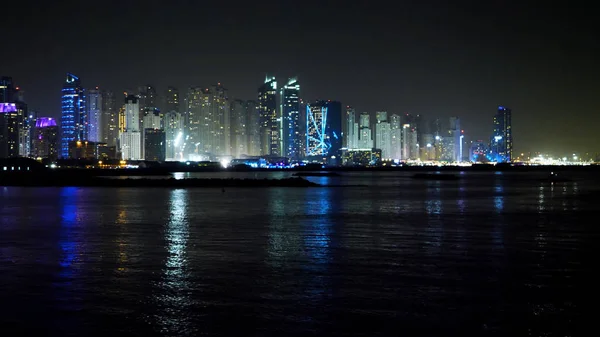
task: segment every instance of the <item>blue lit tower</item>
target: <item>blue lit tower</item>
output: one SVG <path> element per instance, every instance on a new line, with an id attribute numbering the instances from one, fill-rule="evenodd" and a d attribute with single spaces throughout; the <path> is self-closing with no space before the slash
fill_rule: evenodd
<path id="1" fill-rule="evenodd" d="M 496 114 L 493 120 L 493 134 L 490 142 L 491 160 L 502 163 L 512 162 L 512 153 L 513 149 L 511 123 L 511 109 L 503 106 L 499 106 Z"/>
<path id="2" fill-rule="evenodd" d="M 299 96 L 300 86 L 296 78 L 290 78 L 285 86 L 282 87 L 280 91 L 280 109 L 282 118 L 283 152 L 284 156 L 294 159 L 299 159 L 303 142 L 303 138 L 301 132 L 301 121 L 299 105 Z"/>
<path id="3" fill-rule="evenodd" d="M 280 145 L 280 120 L 277 115 L 277 106 L 276 101 L 277 91 L 277 83 L 275 77 L 271 77 L 267 76 L 263 85 L 260 86 L 258 90 L 258 98 L 260 121 L 261 154 L 266 155 L 277 156 L 281 156 Z"/>
<path id="4" fill-rule="evenodd" d="M 341 103 L 336 101 L 318 101 L 311 104 L 307 104 L 306 111 L 306 157 L 317 156 L 327 156 L 336 155 L 342 145 L 342 124 Z"/>
<path id="5" fill-rule="evenodd" d="M 86 114 L 84 89 L 81 87 L 81 83 L 78 77 L 67 72 L 66 80 L 63 86 L 62 93 L 61 135 L 61 141 L 60 156 L 67 159 L 69 155 L 69 142 L 79 140 L 83 141 L 88 140 L 87 136 L 88 132 L 87 124 L 88 122 Z"/>

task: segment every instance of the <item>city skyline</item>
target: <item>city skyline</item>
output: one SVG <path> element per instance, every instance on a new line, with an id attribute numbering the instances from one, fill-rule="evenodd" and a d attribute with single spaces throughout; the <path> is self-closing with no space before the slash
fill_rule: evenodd
<path id="1" fill-rule="evenodd" d="M 439 0 L 430 3 L 402 2 L 398 10 L 364 3 L 347 5 L 327 0 L 316 6 L 276 2 L 261 3 L 262 12 L 250 3 L 228 8 L 223 4 L 136 2 L 118 3 L 109 1 L 98 10 L 90 11 L 91 3 L 36 3 L 37 11 L 23 23 L 15 15 L 7 18 L 8 32 L 21 36 L 10 46 L 19 53 L 5 53 L 0 73 L 15 78 L 23 89 L 30 109 L 57 118 L 61 108 L 55 96 L 62 86 L 56 81 L 69 71 L 79 75 L 91 87 L 107 88 L 116 92 L 148 83 L 156 85 L 160 93 L 169 85 L 179 88 L 181 93 L 190 86 L 222 82 L 228 89 L 232 98 L 255 99 L 255 85 L 267 72 L 282 80 L 295 75 L 302 84 L 303 100 L 330 99 L 351 105 L 358 111 L 420 114 L 429 118 L 460 116 L 464 127 L 474 139 L 485 139 L 496 105 L 506 105 L 513 109 L 515 153 L 532 151 L 595 152 L 600 144 L 594 125 L 600 122 L 596 107 L 598 67 L 595 61 L 598 55 L 596 34 L 589 20 L 569 7 L 560 9 L 539 6 L 528 2 L 478 3 L 465 1 L 451 4 Z M 126 25 L 147 23 L 142 37 L 131 39 L 123 36 Z M 54 20 L 66 8 L 73 8 L 75 13 L 68 25 Z M 275 27 L 272 38 L 265 41 L 256 37 L 266 26 Z M 86 46 L 71 54 L 69 41 L 85 41 Z M 189 43 L 195 31 L 203 31 L 204 43 Z M 208 11 L 215 14 L 195 21 L 195 13 Z M 28 8 L 27 0 L 14 5 Z M 170 48 L 157 48 L 166 40 Z M 127 54 L 140 56 L 133 59 L 124 59 Z"/>

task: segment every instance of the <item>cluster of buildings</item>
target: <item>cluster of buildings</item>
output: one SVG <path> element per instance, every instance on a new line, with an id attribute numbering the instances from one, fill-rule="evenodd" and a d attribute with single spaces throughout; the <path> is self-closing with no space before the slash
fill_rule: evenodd
<path id="1" fill-rule="evenodd" d="M 9 77 L 2 77 L 0 83 L 0 158 L 23 157 L 57 159 L 111 159 L 131 161 L 206 161 L 242 163 L 263 167 L 300 165 L 309 162 L 354 166 L 393 165 L 427 162 L 457 163 L 469 161 L 512 162 L 511 110 L 501 106 L 494 117 L 492 137 L 487 141 L 468 141 L 457 116 L 445 120 L 435 119 L 426 123 L 419 115 L 390 113 L 383 111 L 358 113 L 350 106 L 343 107 L 339 101 L 321 100 L 308 102 L 301 99 L 298 78 L 290 78 L 280 87 L 275 77 L 269 76 L 259 85 L 256 100 L 229 99 L 228 90 L 220 83 L 206 87 L 190 87 L 183 93 L 170 86 L 160 96 L 155 87 L 148 85 L 117 94 L 97 87 L 85 88 L 79 77 L 67 73 L 61 93 L 61 114 L 59 120 L 29 112 L 22 93 Z"/>

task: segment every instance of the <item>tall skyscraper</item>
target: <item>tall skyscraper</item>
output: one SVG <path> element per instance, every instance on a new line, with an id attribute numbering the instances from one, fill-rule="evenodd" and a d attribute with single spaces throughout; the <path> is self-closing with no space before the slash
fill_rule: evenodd
<path id="1" fill-rule="evenodd" d="M 291 159 L 299 159 L 301 152 L 303 140 L 303 136 L 301 131 L 302 127 L 302 122 L 299 104 L 299 98 L 300 86 L 296 77 L 289 79 L 286 85 L 283 86 L 280 91 L 280 114 L 282 121 L 283 130 L 281 131 L 283 144 L 283 155 Z"/>
<path id="2" fill-rule="evenodd" d="M 32 114 L 26 116 L 27 108 L 23 109 L 23 115 L 19 119 L 19 156 L 24 157 L 30 157 L 32 152 L 31 149 L 31 143 L 33 134 L 33 130 L 35 125 L 35 116 Z M 24 104 L 16 103 L 23 108 Z"/>
<path id="3" fill-rule="evenodd" d="M 513 146 L 511 124 L 511 109 L 503 106 L 499 106 L 496 114 L 493 120 L 493 133 L 490 144 L 490 148 L 492 152 L 492 159 L 497 162 L 504 163 L 511 162 L 512 159 Z"/>
<path id="4" fill-rule="evenodd" d="M 184 145 L 184 118 L 179 112 L 171 111 L 164 114 L 163 121 L 165 132 L 166 152 L 165 156 L 167 160 L 183 160 Z"/>
<path id="5" fill-rule="evenodd" d="M 392 142 L 391 126 L 388 121 L 387 112 L 383 111 L 378 111 L 380 112 L 376 112 L 375 137 L 375 148 L 380 149 L 381 153 L 383 159 L 389 159 L 393 158 L 392 151 L 391 140 Z"/>
<path id="6" fill-rule="evenodd" d="M 13 158 L 19 156 L 19 123 L 22 117 L 23 111 L 19 109 L 17 103 L 0 103 L 0 158 Z"/>
<path id="7" fill-rule="evenodd" d="M 226 89 L 219 83 L 208 88 L 200 90 L 191 89 L 188 98 L 188 111 L 190 130 L 189 137 L 195 148 L 193 151 L 198 151 L 197 155 L 209 155 L 218 156 L 231 154 L 230 133 L 230 105 Z"/>
<path id="8" fill-rule="evenodd" d="M 403 124 L 402 135 L 402 160 L 415 160 L 419 159 L 419 147 L 417 137 L 417 128 L 409 124 Z"/>
<path id="9" fill-rule="evenodd" d="M 244 154 L 248 154 L 248 135 L 247 131 L 248 121 L 248 115 L 246 107 L 246 102 L 238 99 L 231 102 L 231 139 L 232 155 L 237 158 Z"/>
<path id="10" fill-rule="evenodd" d="M 119 137 L 119 121 L 118 110 L 114 93 L 110 91 L 102 90 L 101 93 L 101 125 L 100 131 L 101 133 L 100 142 L 106 143 L 109 147 L 113 147 L 117 146 Z"/>
<path id="11" fill-rule="evenodd" d="M 258 100 L 260 115 L 261 139 L 261 151 L 263 155 L 281 156 L 280 131 L 280 125 L 281 121 L 277 112 L 277 102 L 276 98 L 277 94 L 277 83 L 275 77 L 271 77 L 267 76 L 263 85 L 260 86 L 258 90 Z"/>
<path id="12" fill-rule="evenodd" d="M 102 94 L 100 90 L 96 87 L 95 89 L 88 90 L 86 97 L 86 108 L 87 110 L 86 114 L 88 117 L 88 140 L 94 142 L 102 142 L 103 128 L 104 124 L 102 119 L 103 115 L 102 106 Z"/>
<path id="13" fill-rule="evenodd" d="M 248 120 L 247 128 L 248 140 L 248 154 L 254 156 L 258 156 L 262 154 L 261 149 L 261 125 L 260 123 L 261 119 L 258 102 L 251 100 L 245 102 L 246 113 Z"/>
<path id="14" fill-rule="evenodd" d="M 356 121 L 356 114 L 355 109 L 348 105 L 346 108 L 345 120 L 345 124 L 344 122 L 345 127 L 343 131 L 344 143 L 344 147 L 351 149 L 358 148 L 359 129 L 359 125 Z"/>
<path id="15" fill-rule="evenodd" d="M 307 133 L 306 138 L 306 156 L 336 156 L 341 148 L 342 140 L 342 124 L 341 103 L 337 101 L 316 101 L 315 103 L 307 104 L 306 113 L 307 117 L 306 122 Z"/>
<path id="16" fill-rule="evenodd" d="M 68 158 L 69 154 L 69 142 L 76 141 L 83 141 L 87 140 L 88 134 L 88 119 L 86 114 L 84 90 L 78 77 L 68 72 L 66 78 L 62 91 L 61 136 L 61 158 Z"/>
<path id="17" fill-rule="evenodd" d="M 360 115 L 359 129 L 359 133 L 358 148 L 363 149 L 372 149 L 374 146 L 373 142 L 371 129 L 370 124 L 370 114 L 367 112 L 362 112 Z"/>
<path id="18" fill-rule="evenodd" d="M 402 159 L 402 128 L 401 119 L 398 114 L 392 114 L 390 117 L 390 134 L 391 142 L 390 140 L 391 154 L 391 158 L 399 160 Z"/>
<path id="19" fill-rule="evenodd" d="M 59 150 L 59 130 L 56 122 L 53 118 L 47 117 L 38 117 L 36 120 L 34 130 L 34 135 L 32 141 L 32 156 L 35 158 L 47 158 L 51 160 L 55 160 L 58 158 Z"/>
<path id="20" fill-rule="evenodd" d="M 145 140 L 144 150 L 145 148 L 144 159 L 146 160 L 163 162 L 166 158 L 166 135 L 164 130 L 160 129 L 150 128 L 145 128 Z"/>
<path id="21" fill-rule="evenodd" d="M 141 133 L 139 127 L 140 126 L 139 119 L 139 105 L 138 98 L 134 95 L 128 95 L 125 100 L 124 115 L 121 121 L 120 129 L 123 131 L 120 134 L 120 147 L 123 160 L 138 160 L 143 159 L 141 142 Z"/>

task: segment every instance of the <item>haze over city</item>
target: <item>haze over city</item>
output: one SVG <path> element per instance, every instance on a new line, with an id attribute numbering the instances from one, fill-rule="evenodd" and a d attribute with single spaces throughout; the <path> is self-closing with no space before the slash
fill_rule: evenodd
<path id="1" fill-rule="evenodd" d="M 594 128 L 600 121 L 597 111 L 598 46 L 597 25 L 582 11 L 570 6 L 559 8 L 526 2 L 512 3 L 506 2 L 484 3 L 463 1 L 459 3 L 406 1 L 395 4 L 323 1 L 315 2 L 210 3 L 186 1 L 104 2 L 100 5 L 84 2 L 64 1 L 59 3 L 22 1 L 11 5 L 15 13 L 32 10 L 28 16 L 12 15 L 7 16 L 8 36 L 18 37 L 11 42 L 12 53 L 4 53 L 0 65 L 0 74 L 12 76 L 24 92 L 29 108 L 45 116 L 60 117 L 60 91 L 67 71 L 78 75 L 86 88 L 96 86 L 118 92 L 134 89 L 141 85 L 153 84 L 161 95 L 170 84 L 184 93 L 189 86 L 206 86 L 219 82 L 229 89 L 229 98 L 256 99 L 256 91 L 267 73 L 282 79 L 297 75 L 302 86 L 300 95 L 303 100 L 332 99 L 354 107 L 358 111 L 420 114 L 427 118 L 459 116 L 463 127 L 472 139 L 489 139 L 492 116 L 499 104 L 512 107 L 515 152 L 540 151 L 558 152 L 598 152 L 600 138 Z"/>

